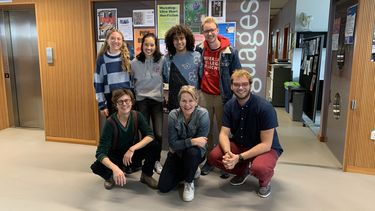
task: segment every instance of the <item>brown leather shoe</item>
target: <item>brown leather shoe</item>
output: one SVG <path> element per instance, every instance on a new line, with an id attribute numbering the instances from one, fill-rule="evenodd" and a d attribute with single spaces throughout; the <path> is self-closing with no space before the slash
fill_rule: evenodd
<path id="1" fill-rule="evenodd" d="M 145 184 L 147 184 L 150 188 L 157 189 L 158 182 L 151 176 L 152 177 L 145 175 L 143 172 L 141 175 L 140 181 Z"/>

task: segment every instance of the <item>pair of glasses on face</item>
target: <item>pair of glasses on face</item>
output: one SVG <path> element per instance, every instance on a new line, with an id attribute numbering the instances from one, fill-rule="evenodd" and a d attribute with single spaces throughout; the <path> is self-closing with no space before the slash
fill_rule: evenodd
<path id="1" fill-rule="evenodd" d="M 233 85 L 236 89 L 237 88 L 243 87 L 244 88 L 249 86 L 251 84 L 248 82 L 238 83 L 234 82 Z"/>
<path id="2" fill-rule="evenodd" d="M 211 29 L 203 30 L 204 35 L 205 34 L 207 34 L 215 32 L 217 28 L 213 28 L 215 29 Z"/>
<path id="3" fill-rule="evenodd" d="M 124 100 L 118 100 L 117 103 L 119 105 L 123 105 L 127 104 L 127 105 L 131 103 L 131 99 L 126 99 Z"/>

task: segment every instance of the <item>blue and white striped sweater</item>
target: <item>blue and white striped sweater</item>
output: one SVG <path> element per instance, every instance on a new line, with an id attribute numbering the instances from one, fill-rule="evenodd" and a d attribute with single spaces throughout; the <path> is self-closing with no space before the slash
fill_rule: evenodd
<path id="1" fill-rule="evenodd" d="M 105 95 L 110 93 L 116 89 L 125 88 L 132 89 L 133 87 L 132 81 L 128 72 L 122 70 L 122 64 L 121 55 L 112 56 L 105 53 L 97 59 L 96 70 L 94 74 L 94 86 L 96 93 L 96 101 L 97 99 L 99 109 L 101 110 L 107 107 L 107 103 L 106 100 Z"/>

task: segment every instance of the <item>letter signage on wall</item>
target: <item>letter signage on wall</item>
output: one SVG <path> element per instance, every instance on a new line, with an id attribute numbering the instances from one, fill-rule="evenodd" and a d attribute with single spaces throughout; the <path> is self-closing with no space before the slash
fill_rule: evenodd
<path id="1" fill-rule="evenodd" d="M 239 55 L 242 67 L 249 71 L 253 76 L 253 84 L 252 91 L 258 95 L 265 96 L 265 86 L 267 71 L 267 55 L 268 45 L 267 40 L 269 29 L 269 14 L 270 2 L 267 0 L 245 0 L 241 1 L 227 1 L 227 21 L 237 21 L 236 34 L 236 47 L 239 51 Z"/>

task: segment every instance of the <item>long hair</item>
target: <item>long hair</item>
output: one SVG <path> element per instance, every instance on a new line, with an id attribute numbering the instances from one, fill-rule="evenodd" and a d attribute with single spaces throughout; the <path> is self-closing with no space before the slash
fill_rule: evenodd
<path id="1" fill-rule="evenodd" d="M 144 43 L 146 38 L 150 37 L 154 39 L 155 45 L 155 52 L 153 54 L 153 62 L 155 63 L 159 61 L 162 55 L 160 51 L 159 42 L 158 44 L 158 39 L 154 33 L 147 33 L 147 34 L 143 36 L 142 41 L 141 48 L 141 52 L 135 57 L 144 64 L 146 57 L 143 49 Z"/>
<path id="2" fill-rule="evenodd" d="M 170 55 L 172 56 L 176 54 L 176 49 L 174 46 L 173 41 L 175 37 L 182 34 L 185 36 L 186 42 L 186 50 L 190 51 L 194 51 L 194 46 L 195 40 L 193 35 L 190 29 L 187 27 L 183 25 L 175 25 L 166 32 L 165 39 L 166 47 Z"/>
<path id="3" fill-rule="evenodd" d="M 116 32 L 120 34 L 122 38 L 122 45 L 120 49 L 121 53 L 122 66 L 122 70 L 125 71 L 129 72 L 131 71 L 130 64 L 130 54 L 125 42 L 123 34 L 118 30 L 114 28 L 108 31 L 107 30 L 105 41 L 101 48 L 99 52 L 98 57 L 102 56 L 105 52 L 109 51 L 110 47 L 108 44 L 108 42 L 109 38 L 112 33 Z"/>

